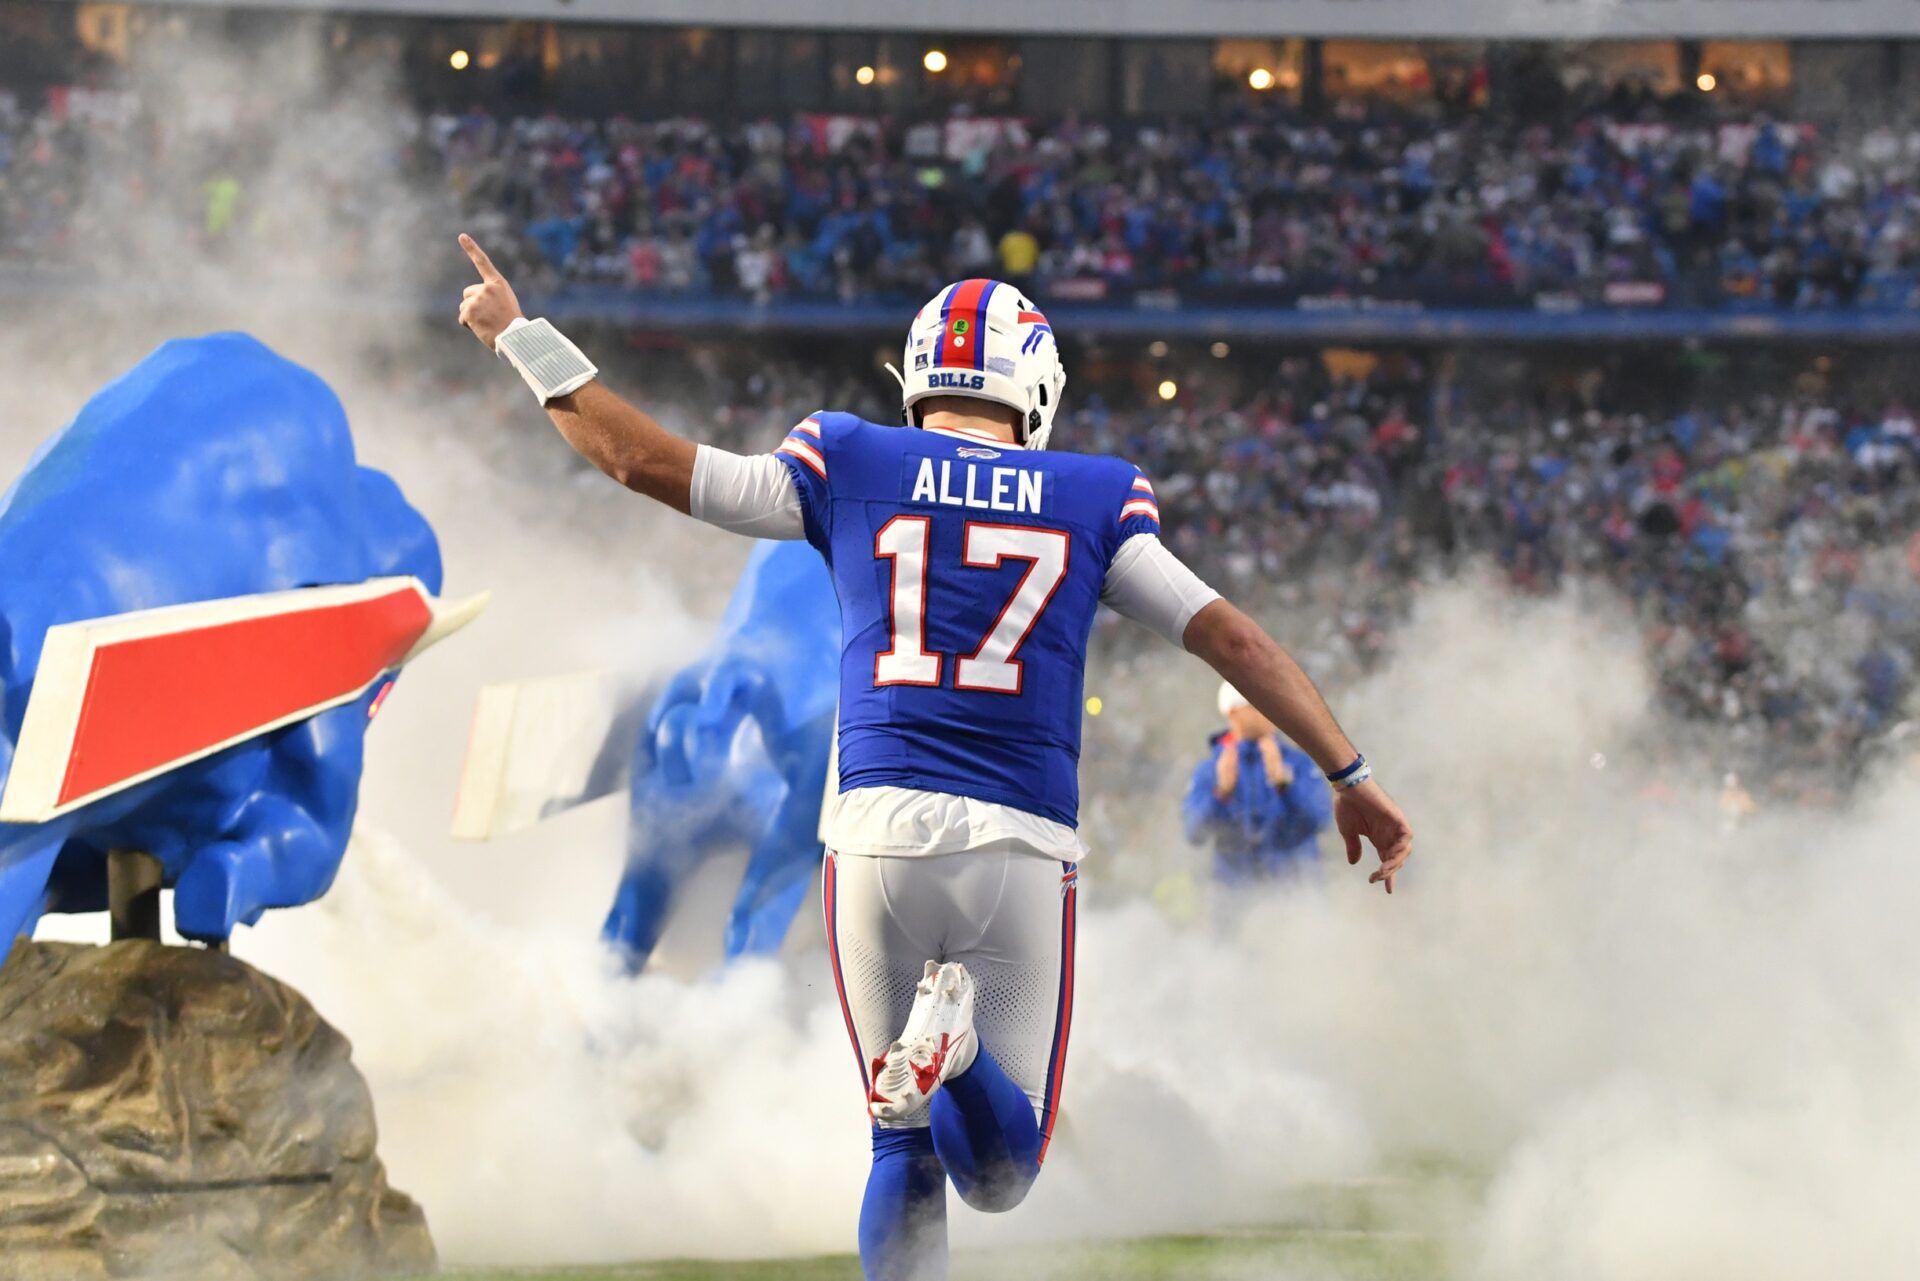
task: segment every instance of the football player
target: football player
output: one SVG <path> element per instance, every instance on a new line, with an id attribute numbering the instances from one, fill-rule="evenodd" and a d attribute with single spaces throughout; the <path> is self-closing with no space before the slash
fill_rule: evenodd
<path id="1" fill-rule="evenodd" d="M 1152 481 L 1120 458 L 1045 451 L 1066 380 L 1046 317 L 1012 285 L 977 278 L 947 286 L 915 316 L 903 350 L 903 430 L 824 410 L 798 423 L 773 453 L 747 457 L 680 439 L 603 385 L 590 361 L 547 321 L 525 318 L 508 283 L 469 236 L 460 238 L 480 278 L 466 289 L 458 319 L 522 375 L 570 445 L 620 484 L 726 530 L 759 538 L 808 539 L 829 564 L 843 620 L 837 794 L 829 808 L 823 889 L 830 962 L 873 1123 L 873 1160 L 860 1221 L 860 1258 L 872 1281 L 944 1276 L 946 1184 L 977 1210 L 1004 1211 L 1020 1203 L 1036 1178 L 1059 1112 L 1073 1004 L 1077 866 L 1085 851 L 1076 829 L 1083 672 L 1089 632 L 1102 602 L 1206 661 L 1310 756 L 1336 790 L 1335 816 L 1352 863 L 1369 840 L 1380 859 L 1370 878 L 1390 892 L 1412 846 L 1411 829 L 1297 664 L 1251 619 L 1204 584 L 1163 545 Z"/>

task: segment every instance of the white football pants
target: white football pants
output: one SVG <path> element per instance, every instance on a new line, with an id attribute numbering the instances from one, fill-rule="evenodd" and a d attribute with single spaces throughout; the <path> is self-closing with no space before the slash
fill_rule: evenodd
<path id="1" fill-rule="evenodd" d="M 981 1045 L 1033 1102 L 1043 1137 L 1042 1157 L 1056 1118 L 1070 1030 L 1074 980 L 1076 865 L 1021 853 L 965 851 L 942 855 L 895 857 L 827 854 L 823 876 L 823 899 L 830 961 L 845 1020 L 859 1060 L 863 1090 L 870 1089 L 873 1071 L 906 1022 L 926 961 L 961 962 L 975 980 L 975 1028 Z"/>

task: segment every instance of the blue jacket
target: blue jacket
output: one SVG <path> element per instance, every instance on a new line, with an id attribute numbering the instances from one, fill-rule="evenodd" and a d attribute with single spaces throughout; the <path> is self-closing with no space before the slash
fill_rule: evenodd
<path id="1" fill-rule="evenodd" d="M 1328 825 L 1332 811 L 1332 790 L 1313 761 L 1296 747 L 1283 743 L 1280 752 L 1294 778 L 1285 788 L 1276 789 L 1270 782 L 1256 742 L 1238 742 L 1239 776 L 1234 793 L 1223 802 L 1215 797 L 1217 749 L 1227 735 L 1224 731 L 1210 739 L 1213 750 L 1195 767 L 1182 811 L 1188 839 L 1195 844 L 1212 842 L 1217 876 L 1228 881 L 1242 881 L 1271 875 L 1318 860 L 1318 833 Z"/>

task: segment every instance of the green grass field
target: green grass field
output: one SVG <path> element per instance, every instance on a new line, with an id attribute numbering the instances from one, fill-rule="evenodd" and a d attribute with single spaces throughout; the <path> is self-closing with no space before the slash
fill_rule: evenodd
<path id="1" fill-rule="evenodd" d="M 956 1252 L 950 1281 L 1447 1281 L 1451 1271 L 1440 1230 L 1457 1216 L 1475 1185 L 1458 1170 L 1430 1164 L 1403 1169 L 1398 1177 L 1301 1188 L 1275 1216 L 1286 1225 L 1206 1234 Z M 515 1269 L 450 1269 L 441 1275 L 463 1281 L 860 1281 L 857 1260 L 849 1256 L 734 1262 L 684 1260 L 610 1266 Z"/>
<path id="2" fill-rule="evenodd" d="M 1303 1281 L 1443 1281 L 1446 1271 L 1441 1249 L 1433 1239 L 1420 1234 L 1350 1230 L 1296 1229 L 1207 1236 L 1169 1236 L 1130 1241 L 956 1253 L 950 1281 L 1253 1281 L 1257 1278 L 1299 1279 Z M 743 1262 L 675 1261 L 590 1268 L 451 1270 L 441 1275 L 465 1281 L 859 1281 L 860 1271 L 853 1256 Z"/>

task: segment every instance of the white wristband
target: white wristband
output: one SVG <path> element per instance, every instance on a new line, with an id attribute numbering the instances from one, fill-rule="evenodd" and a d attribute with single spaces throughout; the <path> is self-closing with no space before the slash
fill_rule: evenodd
<path id="1" fill-rule="evenodd" d="M 495 339 L 495 353 L 509 361 L 543 404 L 577 390 L 598 375 L 597 367 L 569 340 L 547 320 L 517 317 Z"/>

